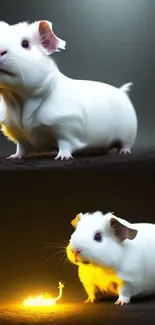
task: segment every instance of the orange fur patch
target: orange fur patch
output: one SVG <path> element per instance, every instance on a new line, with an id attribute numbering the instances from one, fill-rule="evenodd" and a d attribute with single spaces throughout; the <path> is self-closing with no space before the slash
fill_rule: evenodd
<path id="1" fill-rule="evenodd" d="M 78 221 L 79 223 L 80 218 L 80 214 L 76 215 L 76 217 L 71 221 L 71 225 L 75 228 L 76 228 Z"/>
<path id="2" fill-rule="evenodd" d="M 7 126 L 6 126 L 2 124 L 1 125 L 1 130 L 6 137 L 10 140 L 14 142 L 18 141 L 17 140 L 15 136 L 14 137 L 14 132 L 12 132 L 12 129 Z"/>

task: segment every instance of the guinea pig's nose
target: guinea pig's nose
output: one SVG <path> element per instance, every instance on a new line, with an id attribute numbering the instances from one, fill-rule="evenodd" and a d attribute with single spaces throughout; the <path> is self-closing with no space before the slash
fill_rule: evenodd
<path id="1" fill-rule="evenodd" d="M 5 50 L 0 49 L 0 56 L 5 56 L 3 55 L 7 54 L 7 51 Z"/>
<path id="2" fill-rule="evenodd" d="M 73 248 L 72 253 L 76 256 L 81 253 L 81 250 L 77 249 L 74 250 Z"/>

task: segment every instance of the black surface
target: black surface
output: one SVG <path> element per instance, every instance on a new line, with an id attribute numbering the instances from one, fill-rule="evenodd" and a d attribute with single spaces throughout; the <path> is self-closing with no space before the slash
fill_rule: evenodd
<path id="1" fill-rule="evenodd" d="M 108 324 L 115 324 L 119 325 L 130 324 L 135 324 L 139 323 L 144 324 L 154 324 L 155 318 L 155 309 L 154 305 L 155 301 L 148 300 L 143 303 L 138 301 L 133 304 L 121 307 L 114 305 L 113 302 L 103 302 L 96 304 L 91 305 L 79 304 L 80 303 L 72 304 L 66 304 L 58 305 L 57 309 L 54 308 L 47 312 L 38 312 L 31 310 L 30 312 L 26 312 L 23 308 L 12 308 L 14 307 L 0 309 L 0 314 L 2 315 L 0 319 L 0 324 L 4 325 L 13 324 L 19 325 L 24 324 L 34 324 L 45 325 L 54 324 L 59 325 L 69 324 L 67 325 L 76 324 Z"/>
<path id="2" fill-rule="evenodd" d="M 22 171 L 48 171 L 55 172 L 64 171 L 68 172 L 77 171 L 85 172 L 98 171 L 116 171 L 141 170 L 146 170 L 153 167 L 155 163 L 155 151 L 151 151 L 145 152 L 144 151 L 139 153 L 134 153 L 131 155 L 120 155 L 113 153 L 114 154 L 94 155 L 89 155 L 81 157 L 80 156 L 76 156 L 68 161 L 65 160 L 61 161 L 62 160 L 55 161 L 53 156 L 51 157 L 24 158 L 21 160 L 8 160 L 5 158 L 0 158 L 0 171 L 17 171 L 15 170 Z"/>
<path id="3" fill-rule="evenodd" d="M 38 157 L 28 158 L 24 158 L 21 160 L 11 160 L 5 159 L 16 151 L 16 145 L 9 141 L 4 136 L 0 135 L 0 171 L 39 171 L 49 171 L 54 172 L 65 171 L 69 172 L 74 171 L 92 172 L 99 171 L 103 172 L 110 171 L 114 171 L 143 170 L 147 170 L 154 167 L 155 159 L 155 149 L 149 148 L 145 149 L 137 149 L 133 148 L 132 154 L 122 155 L 117 154 L 115 151 L 107 154 L 91 154 L 74 155 L 73 154 L 74 158 L 67 161 L 66 160 L 60 161 L 62 160 L 55 161 L 54 156 Z"/>

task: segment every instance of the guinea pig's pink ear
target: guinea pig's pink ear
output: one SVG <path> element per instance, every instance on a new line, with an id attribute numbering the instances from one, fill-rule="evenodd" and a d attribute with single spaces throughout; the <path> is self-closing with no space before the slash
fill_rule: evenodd
<path id="1" fill-rule="evenodd" d="M 112 229 L 114 234 L 120 242 L 122 242 L 126 239 L 128 239 L 133 240 L 136 236 L 138 232 L 136 229 L 132 229 L 126 226 L 121 223 L 116 219 L 115 218 L 111 218 L 110 222 L 111 226 Z"/>
<path id="2" fill-rule="evenodd" d="M 58 38 L 53 32 L 52 27 L 52 23 L 45 21 L 40 21 L 39 24 L 39 33 L 41 41 L 41 44 L 44 49 L 48 55 L 49 55 L 57 51 L 59 51 L 59 49 L 63 49 L 65 50 L 66 43 L 65 41 Z"/>
<path id="3" fill-rule="evenodd" d="M 76 228 L 78 223 L 82 217 L 83 215 L 84 214 L 80 213 L 77 215 L 76 216 L 71 222 L 71 225 L 75 228 Z"/>

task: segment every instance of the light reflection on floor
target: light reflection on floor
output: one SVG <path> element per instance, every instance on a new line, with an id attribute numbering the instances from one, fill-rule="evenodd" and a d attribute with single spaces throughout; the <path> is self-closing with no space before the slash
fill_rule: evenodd
<path id="1" fill-rule="evenodd" d="M 26 323 L 33 322 L 52 322 L 57 320 L 66 318 L 67 316 L 71 316 L 75 313 L 77 313 L 79 309 L 78 305 L 70 304 L 57 304 L 57 305 L 49 307 L 25 307 L 21 305 L 13 305 L 0 307 L 0 325 L 2 321 L 9 321 L 16 324 L 22 322 Z"/>

